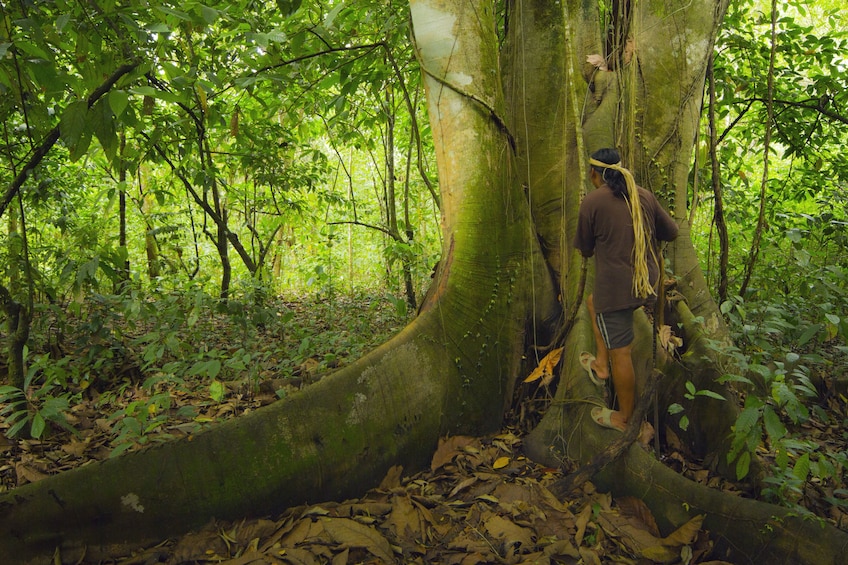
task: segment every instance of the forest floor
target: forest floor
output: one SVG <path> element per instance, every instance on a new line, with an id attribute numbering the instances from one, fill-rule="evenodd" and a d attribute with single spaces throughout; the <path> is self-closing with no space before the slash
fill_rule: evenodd
<path id="1" fill-rule="evenodd" d="M 276 516 L 251 517 L 235 522 L 211 522 L 200 530 L 166 540 L 152 547 L 127 548 L 125 556 L 101 560 L 93 555 L 78 564 L 258 564 L 437 563 L 471 565 L 481 563 L 713 563 L 710 536 L 696 519 L 663 538 L 645 505 L 639 499 L 612 499 L 588 482 L 560 501 L 547 488 L 574 468 L 545 468 L 522 455 L 522 436 L 536 424 L 551 393 L 542 387 L 521 394 L 501 433 L 481 438 L 444 437 L 428 469 L 411 474 L 394 467 L 378 486 L 356 500 L 329 501 L 288 509 Z M 116 329 L 114 318 L 106 335 L 98 323 L 97 340 L 91 335 L 63 336 L 63 355 L 83 357 L 105 341 L 111 357 L 100 378 L 73 379 L 63 390 L 74 390 L 65 414 L 72 432 L 50 423 L 40 439 L 5 437 L 11 426 L 0 419 L 0 491 L 150 444 L 200 432 L 203 428 L 257 409 L 307 385 L 326 371 L 350 361 L 400 329 L 407 320 L 397 302 L 364 296 L 276 303 L 269 310 L 286 314 L 278 324 L 264 322 L 248 333 L 242 320 L 229 315 L 203 317 L 190 331 L 203 335 L 203 356 L 196 356 L 177 379 L 165 351 L 151 347 L 150 326 Z M 846 530 L 848 517 L 833 499 L 845 496 L 844 485 L 808 483 L 798 490 L 797 505 Z M 687 457 L 671 433 L 663 433 L 661 460 L 692 480 L 750 497 L 744 486 L 720 479 Z M 837 395 L 826 400 L 830 419 L 806 422 L 805 435 L 830 450 L 846 451 L 846 399 Z M 61 345 L 45 337 L 45 347 Z M 197 343 L 197 335 L 178 338 Z"/>

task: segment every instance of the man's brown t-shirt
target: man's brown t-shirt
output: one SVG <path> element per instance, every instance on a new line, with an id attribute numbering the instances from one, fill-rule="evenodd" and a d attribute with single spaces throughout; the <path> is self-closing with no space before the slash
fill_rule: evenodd
<path id="1" fill-rule="evenodd" d="M 637 308 L 646 301 L 635 296 L 633 292 L 633 279 L 632 252 L 634 241 L 632 221 L 628 205 L 624 198 L 615 196 L 612 190 L 605 184 L 587 194 L 580 206 L 578 225 L 574 245 L 586 257 L 595 256 L 594 304 L 597 313 L 605 313 L 618 310 Z M 652 193 L 638 186 L 646 231 L 649 235 L 651 245 L 657 254 L 657 240 L 670 241 L 677 236 L 678 226 L 662 207 Z M 648 251 L 648 264 L 650 280 L 655 287 L 658 280 L 658 265 Z"/>

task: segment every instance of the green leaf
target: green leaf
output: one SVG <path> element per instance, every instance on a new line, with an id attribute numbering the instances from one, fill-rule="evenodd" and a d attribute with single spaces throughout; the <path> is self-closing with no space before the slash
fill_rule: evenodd
<path id="1" fill-rule="evenodd" d="M 218 19 L 219 15 L 219 11 L 213 8 L 209 7 L 205 5 L 201 5 L 201 15 L 204 20 L 208 24 L 212 24 Z"/>
<path id="2" fill-rule="evenodd" d="M 769 437 L 773 441 L 777 441 L 785 436 L 787 432 L 785 427 L 780 420 L 779 416 L 775 412 L 770 406 L 765 406 L 763 413 L 763 419 L 766 431 Z"/>
<path id="3" fill-rule="evenodd" d="M 78 144 L 86 129 L 88 110 L 88 105 L 86 101 L 78 101 L 69 104 L 65 109 L 60 120 L 60 132 L 61 138 L 67 147 L 72 149 Z"/>
<path id="4" fill-rule="evenodd" d="M 674 403 L 668 407 L 668 414 L 673 415 L 681 412 L 685 410 L 684 409 L 680 404 L 676 403 Z"/>
<path id="5" fill-rule="evenodd" d="M 747 435 L 747 432 L 753 429 L 759 418 L 759 409 L 755 407 L 748 407 L 743 410 L 737 419 L 735 426 L 735 433 L 738 435 L 743 434 Z"/>
<path id="6" fill-rule="evenodd" d="M 825 315 L 826 319 L 832 323 L 832 324 L 837 325 L 839 324 L 840 320 L 839 316 L 837 316 L 833 314 L 828 313 L 826 314 Z"/>
<path id="7" fill-rule="evenodd" d="M 214 401 L 219 403 L 223 401 L 225 394 L 225 387 L 221 382 L 217 380 L 213 380 L 209 388 L 210 392 L 210 396 Z"/>
<path id="8" fill-rule="evenodd" d="M 809 453 L 804 453 L 797 461 L 793 468 L 792 473 L 795 477 L 802 481 L 806 479 L 810 471 L 810 462 Z"/>
<path id="9" fill-rule="evenodd" d="M 737 480 L 741 480 L 747 476 L 749 471 L 751 458 L 751 454 L 746 451 L 741 453 L 737 461 L 736 468 L 736 472 Z"/>
<path id="10" fill-rule="evenodd" d="M 108 98 L 109 105 L 116 118 L 117 117 L 121 117 L 127 106 L 129 101 L 129 93 L 123 90 L 114 90 L 109 93 Z"/>
<path id="11" fill-rule="evenodd" d="M 689 422 L 688 416 L 684 415 L 683 415 L 680 420 L 679 425 L 680 429 L 684 431 L 688 430 Z"/>
<path id="12" fill-rule="evenodd" d="M 36 412 L 34 416 L 33 416 L 30 434 L 32 438 L 36 439 L 40 438 L 44 431 L 46 426 L 46 423 L 40 412 Z"/>
<path id="13" fill-rule="evenodd" d="M 697 391 L 696 395 L 700 396 L 704 396 L 715 399 L 720 400 L 727 400 L 720 394 L 710 390 L 705 389 Z"/>

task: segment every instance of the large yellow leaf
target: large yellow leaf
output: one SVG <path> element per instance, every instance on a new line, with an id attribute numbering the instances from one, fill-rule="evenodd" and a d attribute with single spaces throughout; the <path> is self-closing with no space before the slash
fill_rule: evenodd
<path id="1" fill-rule="evenodd" d="M 543 377 L 547 377 L 543 384 L 548 384 L 552 378 L 554 369 L 561 357 L 563 348 L 557 348 L 544 357 L 536 368 L 524 381 L 526 383 L 533 382 Z"/>

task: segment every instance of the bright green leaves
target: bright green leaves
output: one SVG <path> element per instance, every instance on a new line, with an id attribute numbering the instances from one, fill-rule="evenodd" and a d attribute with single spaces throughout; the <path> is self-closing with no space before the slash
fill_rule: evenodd
<path id="1" fill-rule="evenodd" d="M 109 94 L 107 99 L 110 107 L 115 117 L 120 118 L 127 107 L 129 103 L 129 94 L 123 90 L 112 90 Z"/>
<path id="2" fill-rule="evenodd" d="M 86 154 L 91 141 L 92 133 L 91 129 L 88 125 L 88 105 L 86 101 L 78 101 L 68 105 L 62 115 L 60 123 L 60 129 L 62 140 L 69 149 L 71 161 L 75 161 Z"/>
<path id="3" fill-rule="evenodd" d="M 60 123 L 60 133 L 63 141 L 70 151 L 70 159 L 75 162 L 87 153 L 94 134 L 100 143 L 109 161 L 114 159 L 118 145 L 115 120 L 110 102 L 104 99 L 99 99 L 89 110 L 87 101 L 79 101 L 69 104 L 64 111 Z"/>
<path id="4" fill-rule="evenodd" d="M 276 0 L 276 4 L 280 12 L 284 16 L 290 16 L 299 9 L 301 4 L 302 0 Z"/>

